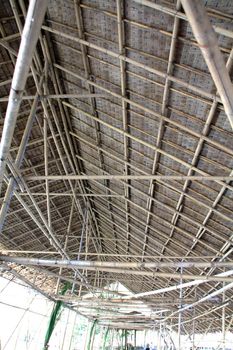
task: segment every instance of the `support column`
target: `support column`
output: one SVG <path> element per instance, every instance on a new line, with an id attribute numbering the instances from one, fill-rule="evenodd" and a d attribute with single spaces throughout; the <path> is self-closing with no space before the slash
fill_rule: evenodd
<path id="1" fill-rule="evenodd" d="M 181 311 L 180 312 L 179 310 L 178 327 L 178 350 L 181 350 L 181 345 L 182 347 L 181 340 L 181 319 L 182 321 L 181 316 L 182 316 Z M 181 310 L 182 308 L 182 294 L 183 296 L 182 289 L 182 288 L 181 286 L 179 295 L 180 299 L 180 304 L 179 309 Z M 181 268 L 181 274 L 180 283 L 182 287 L 182 277 L 183 268 Z"/>
<path id="2" fill-rule="evenodd" d="M 88 212 L 86 208 L 84 215 L 84 217 L 83 222 L 81 235 L 79 245 L 79 251 L 77 256 L 77 260 L 80 260 L 80 254 L 82 249 L 83 243 L 84 234 L 86 233 L 86 227 L 88 219 Z M 75 289 L 75 283 L 73 283 L 71 291 L 71 293 L 74 293 Z M 78 279 L 77 278 L 77 274 L 78 275 L 77 271 L 75 271 L 74 280 Z"/>
<path id="3" fill-rule="evenodd" d="M 225 305 L 222 309 L 222 350 L 225 350 L 226 346 L 225 347 L 226 335 L 225 318 L 226 314 Z M 224 304 L 225 300 L 225 291 L 223 291 L 222 297 L 222 301 Z M 225 286 L 225 282 L 223 282 L 223 287 Z"/>
<path id="4" fill-rule="evenodd" d="M 162 327 L 162 323 L 160 323 L 159 333 L 158 342 L 158 350 L 161 350 L 161 341 Z"/>
<path id="5" fill-rule="evenodd" d="M 192 350 L 195 350 L 195 320 L 193 320 L 193 327 L 192 342 Z M 193 314 L 195 318 L 195 307 L 194 309 L 194 313 Z"/>
<path id="6" fill-rule="evenodd" d="M 111 345 L 111 350 L 113 350 L 113 346 L 114 334 L 115 329 L 112 329 L 112 335 L 111 340 L 111 344 L 110 347 Z"/>
<path id="7" fill-rule="evenodd" d="M 196 310 L 194 306 L 193 311 L 193 328 L 192 343 L 192 350 L 195 350 L 195 320 Z M 195 301 L 197 297 L 197 287 L 195 290 Z"/>
<path id="8" fill-rule="evenodd" d="M 127 350 L 127 330 L 125 330 L 125 350 Z"/>

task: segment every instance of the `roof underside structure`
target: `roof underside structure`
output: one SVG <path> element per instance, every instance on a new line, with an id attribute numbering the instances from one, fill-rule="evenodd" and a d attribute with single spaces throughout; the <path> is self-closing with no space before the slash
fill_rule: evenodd
<path id="1" fill-rule="evenodd" d="M 91 318 L 98 318 L 100 323 L 116 327 L 143 328 L 157 327 L 162 321 L 182 331 L 192 332 L 195 319 L 195 332 L 221 331 L 223 315 L 226 329 L 231 329 L 233 308 L 232 297 L 233 280 L 231 276 L 232 258 L 233 188 L 231 182 L 233 163 L 232 112 L 228 109 L 201 48 L 208 51 L 209 47 L 200 44 L 180 1 L 170 0 L 143 1 L 135 0 L 49 0 L 32 59 L 29 63 L 27 75 L 11 143 L 5 162 L 1 196 L 0 228 L 0 248 L 4 275 L 15 276 L 55 300 L 62 299 L 70 306 Z M 0 8 L 0 93 L 1 131 L 4 126 L 10 102 L 9 96 L 28 5 L 24 0 L 2 0 Z M 231 0 L 192 1 L 203 5 L 216 34 L 218 50 L 224 62 L 224 72 L 229 80 L 232 71 L 233 17 L 233 5 Z M 108 286 L 117 281 L 133 293 L 109 292 Z M 59 295 L 67 281 L 72 286 L 65 295 Z M 118 306 L 125 302 L 126 312 L 119 312 Z M 142 305 L 151 309 L 149 313 L 140 312 Z M 227 89 L 233 107 L 233 94 Z M 27 66 L 22 61 L 21 70 Z M 216 58 L 210 54 L 210 62 Z"/>

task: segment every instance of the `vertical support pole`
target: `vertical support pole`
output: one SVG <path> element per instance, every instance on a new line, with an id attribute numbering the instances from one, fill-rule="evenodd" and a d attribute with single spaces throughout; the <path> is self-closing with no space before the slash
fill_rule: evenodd
<path id="1" fill-rule="evenodd" d="M 48 123 L 46 114 L 44 112 L 44 154 L 45 176 L 47 176 L 49 175 L 48 164 L 48 143 L 47 139 L 48 133 Z M 47 211 L 47 219 L 49 228 L 51 229 L 51 213 L 50 206 L 49 187 L 49 182 L 47 178 L 45 182 L 46 191 L 46 195 Z M 45 73 L 45 85 L 49 84 L 48 83 L 48 63 L 46 60 Z M 46 89 L 44 86 L 44 94 L 46 94 Z"/>
<path id="2" fill-rule="evenodd" d="M 162 350 L 166 350 L 165 334 L 165 325 L 163 322 L 162 327 L 162 333 L 161 334 L 162 338 L 161 339 L 163 340 L 161 348 Z"/>
<path id="3" fill-rule="evenodd" d="M 136 349 L 136 328 L 134 331 L 134 350 Z"/>
<path id="4" fill-rule="evenodd" d="M 79 251 L 77 256 L 77 260 L 81 259 L 80 258 L 80 254 L 82 249 L 83 243 L 84 233 L 85 235 L 86 230 L 86 226 L 88 218 L 88 213 L 87 208 L 84 215 L 84 219 L 82 229 L 80 241 L 79 246 Z M 74 293 L 75 285 L 75 283 L 73 283 L 71 291 L 71 293 Z M 77 278 L 77 270 L 75 273 L 74 280 L 78 279 Z"/>
<path id="5" fill-rule="evenodd" d="M 124 331 L 122 328 L 121 341 L 121 350 L 123 350 L 124 346 L 123 343 L 124 345 Z"/>
<path id="6" fill-rule="evenodd" d="M 162 323 L 160 323 L 159 331 L 158 344 L 158 350 L 161 350 L 161 342 L 162 328 Z"/>
<path id="7" fill-rule="evenodd" d="M 95 319 L 92 324 L 90 329 L 89 338 L 88 340 L 86 349 L 88 350 L 92 350 L 93 348 L 94 341 L 95 337 L 96 329 L 97 321 L 98 323 L 97 319 Z"/>
<path id="8" fill-rule="evenodd" d="M 127 330 L 125 328 L 125 350 L 127 350 Z"/>
<path id="9" fill-rule="evenodd" d="M 193 331 L 192 338 L 192 350 L 195 350 L 195 320 L 196 310 L 194 306 L 193 311 L 193 325 L 192 329 L 193 327 L 192 333 Z M 195 300 L 196 302 L 197 294 L 197 288 L 196 286 L 195 293 Z"/>
<path id="10" fill-rule="evenodd" d="M 222 350 L 225 350 L 226 346 L 225 347 L 226 335 L 225 318 L 226 314 L 225 305 L 222 309 Z M 223 291 L 222 297 L 222 301 L 224 304 L 225 300 L 225 291 Z M 225 286 L 225 282 L 223 282 L 223 287 Z"/>
<path id="11" fill-rule="evenodd" d="M 47 176 L 49 175 L 48 166 L 48 149 L 47 138 L 48 134 L 47 123 L 47 119 L 45 115 L 44 116 L 44 153 L 45 171 L 45 176 Z M 47 178 L 45 182 L 46 188 L 46 193 L 47 211 L 47 218 L 49 227 L 51 228 L 51 215 L 50 206 L 49 187 L 49 182 Z"/>
<path id="12" fill-rule="evenodd" d="M 72 201 L 70 213 L 69 218 L 68 226 L 67 228 L 65 241 L 64 246 L 64 250 L 66 250 L 68 242 L 70 232 L 72 223 L 73 214 L 74 210 L 75 200 L 73 199 Z M 60 278 L 58 278 L 56 288 L 56 294 L 57 294 L 59 290 Z M 59 275 L 63 274 L 62 273 L 62 267 L 60 267 L 59 271 Z M 64 259 L 64 256 L 63 257 Z"/>
<path id="13" fill-rule="evenodd" d="M 85 247 L 85 260 L 87 260 L 89 247 L 90 237 L 90 235 L 89 226 L 87 222 L 86 238 Z M 87 278 L 87 270 L 85 270 L 85 275 Z"/>
<path id="14" fill-rule="evenodd" d="M 178 325 L 178 350 L 181 350 L 181 322 L 182 318 L 181 311 L 179 312 Z M 182 292 L 182 278 L 183 268 L 181 268 L 181 275 L 180 282 L 181 286 L 179 296 L 180 300 L 180 304 L 179 308 L 181 309 L 182 307 L 182 297 L 183 293 Z"/>
<path id="15" fill-rule="evenodd" d="M 111 350 L 113 350 L 113 346 L 114 334 L 115 329 L 112 329 L 112 333 L 111 344 Z"/>
<path id="16" fill-rule="evenodd" d="M 95 339 L 95 328 L 91 339 L 91 341 L 90 350 L 93 350 L 94 341 Z"/>
<path id="17" fill-rule="evenodd" d="M 192 338 L 192 350 L 195 350 L 195 320 L 193 320 L 193 326 L 192 329 L 193 327 L 192 333 L 193 331 Z M 195 307 L 194 309 L 194 316 L 195 314 Z"/>

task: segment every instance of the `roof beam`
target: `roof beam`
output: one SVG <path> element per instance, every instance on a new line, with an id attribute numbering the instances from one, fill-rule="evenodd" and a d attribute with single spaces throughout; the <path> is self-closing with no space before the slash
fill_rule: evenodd
<path id="1" fill-rule="evenodd" d="M 171 16 L 177 17 L 186 21 L 190 21 L 189 20 L 188 16 L 183 13 L 183 12 L 167 7 L 163 5 L 157 4 L 151 1 L 147 0 L 132 0 L 135 2 L 141 5 L 147 6 L 162 12 L 167 14 Z M 219 34 L 226 36 L 230 38 L 233 38 L 233 32 L 224 28 L 218 26 L 214 26 L 215 31 Z M 184 1 L 185 3 L 185 0 L 182 0 L 182 2 Z M 192 0 L 190 0 L 191 3 Z"/>
<path id="2" fill-rule="evenodd" d="M 176 83 L 192 91 L 197 94 L 205 97 L 211 100 L 217 100 L 218 102 L 222 102 L 220 98 L 214 94 L 208 92 L 195 86 L 191 85 L 183 80 L 173 76 L 161 71 L 145 65 L 145 64 L 135 61 L 135 60 L 120 54 L 108 49 L 99 46 L 82 39 L 80 39 L 71 34 L 67 34 L 59 30 L 54 29 L 47 26 L 43 26 L 42 28 L 47 31 L 57 35 L 65 38 L 94 49 L 115 58 L 131 64 L 137 67 L 142 68 L 149 72 L 154 74 L 164 79 L 168 78 L 168 80 Z"/>
<path id="3" fill-rule="evenodd" d="M 94 98 L 99 97 L 97 98 L 106 97 L 106 95 L 104 94 L 97 94 L 93 93 L 87 94 L 83 93 L 83 94 L 47 94 L 38 95 L 38 98 L 39 100 L 44 99 L 66 99 L 77 98 L 81 99 L 83 98 L 85 99 L 90 98 Z M 36 96 L 32 95 L 25 95 L 27 96 L 22 96 L 22 100 L 34 100 Z M 5 96 L 7 97 L 2 97 L 0 98 L 0 102 L 5 102 L 9 101 L 9 97 Z"/>
<path id="4" fill-rule="evenodd" d="M 23 178 L 28 181 L 37 181 L 52 180 L 54 181 L 65 180 L 111 180 L 115 181 L 122 180 L 178 180 L 183 181 L 181 180 L 202 181 L 233 181 L 233 176 L 217 176 L 207 175 L 203 176 L 199 175 L 124 175 L 120 175 L 116 174 L 110 175 L 105 174 L 101 175 L 66 175 L 47 175 L 49 176 L 41 175 L 35 176 L 31 175 L 27 176 L 27 175 Z"/>
<path id="5" fill-rule="evenodd" d="M 229 120 L 230 124 L 233 130 L 233 88 L 229 74 L 226 68 L 224 60 L 219 48 L 216 35 L 211 25 L 208 17 L 205 10 L 204 4 L 200 0 L 196 1 L 190 0 L 181 0 L 181 2 L 193 31 L 195 37 L 198 43 L 217 89 L 222 101 L 227 116 Z"/>
<path id="6" fill-rule="evenodd" d="M 215 276 L 203 276 L 191 274 L 162 272 L 146 271 L 148 270 L 139 271 L 130 269 L 139 268 L 149 268 L 151 269 L 168 267 L 173 268 L 179 267 L 186 268 L 192 268 L 197 267 L 201 268 L 206 267 L 233 267 L 233 262 L 198 262 L 194 261 L 190 262 L 152 262 L 148 263 L 132 262 L 119 262 L 115 261 L 111 262 L 80 260 L 64 260 L 44 259 L 32 258 L 16 257 L 0 255 L 0 261 L 7 263 L 14 263 L 22 265 L 56 267 L 69 268 L 73 269 L 74 268 L 114 273 L 138 275 L 164 278 L 171 277 L 174 279 L 183 279 L 194 280 L 191 283 L 187 282 L 187 287 L 197 284 L 212 281 L 230 282 L 233 286 L 232 277 L 228 277 L 233 273 L 233 269 Z M 157 291 L 153 291 L 146 293 L 140 293 L 134 296 L 126 297 L 126 299 L 133 297 L 139 297 L 153 294 L 157 294 Z M 175 289 L 179 289 L 179 286 L 175 286 Z M 169 286 L 167 291 L 170 291 Z M 184 286 L 182 283 L 182 289 Z"/>
<path id="7" fill-rule="evenodd" d="M 174 21 L 170 49 L 167 68 L 167 74 L 172 75 L 174 68 L 175 51 L 176 47 L 179 25 L 180 21 L 178 17 L 174 17 Z M 152 179 L 149 185 L 149 187 L 147 203 L 146 207 L 149 212 L 147 215 L 145 229 L 145 237 L 142 249 L 143 255 L 144 255 L 146 251 L 147 235 L 149 229 L 149 225 L 151 217 L 151 213 L 153 206 L 153 202 L 151 197 L 154 197 L 154 193 L 156 184 Z M 161 114 L 168 117 L 168 109 L 167 109 L 170 87 L 171 83 L 166 77 L 165 81 L 163 94 L 162 101 Z M 161 119 L 159 124 L 158 133 L 156 141 L 156 147 L 161 148 L 162 140 L 164 135 L 165 127 L 165 121 Z M 160 157 L 160 153 L 157 151 L 155 151 L 153 162 L 152 174 L 157 174 L 158 165 Z M 180 0 L 177 0 L 176 6 L 176 10 L 179 11 L 181 6 Z"/>

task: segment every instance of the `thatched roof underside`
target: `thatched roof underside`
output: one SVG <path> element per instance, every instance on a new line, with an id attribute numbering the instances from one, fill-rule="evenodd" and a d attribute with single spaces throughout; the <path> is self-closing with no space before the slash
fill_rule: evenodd
<path id="1" fill-rule="evenodd" d="M 81 245 L 81 260 L 95 261 L 138 262 L 218 261 L 226 256 L 225 261 L 232 261 L 233 188 L 231 184 L 220 180 L 199 181 L 181 180 L 102 179 L 81 181 L 62 179 L 46 181 L 28 178 L 46 174 L 44 139 L 48 147 L 47 175 L 196 175 L 230 176 L 233 168 L 233 145 L 232 130 L 221 102 L 216 102 L 216 89 L 188 21 L 167 13 L 164 9 L 176 9 L 176 0 L 150 1 L 163 6 L 160 10 L 141 4 L 137 1 L 95 0 L 74 1 L 50 0 L 33 63 L 39 81 L 45 68 L 43 94 L 85 94 L 94 96 L 40 100 L 20 172 L 32 195 L 34 204 L 25 187 L 16 186 L 0 237 L 0 247 L 3 253 L 16 256 L 55 259 L 62 258 L 45 234 L 48 230 L 38 213 L 36 203 L 46 220 L 50 216 L 52 233 L 71 259 L 76 259 Z M 180 282 L 176 275 L 182 271 L 174 267 L 151 269 L 141 267 L 114 271 L 88 269 L 83 272 L 90 286 L 103 288 L 116 280 L 136 294 L 175 285 Z M 24 1 L 3 0 L 0 7 L 0 45 L 0 97 L 8 97 L 20 40 L 20 26 L 24 21 Z M 155 311 L 167 309 L 161 314 L 138 316 L 138 325 L 152 327 L 178 309 L 180 305 L 191 303 L 222 287 L 223 281 L 210 281 L 197 286 L 184 289 L 181 303 L 179 289 L 141 299 Z M 39 289 L 56 299 L 66 279 L 73 279 L 75 273 L 72 269 L 53 267 L 33 267 L 11 264 L 11 268 Z M 211 324 L 211 331 L 222 330 L 222 294 L 182 313 L 185 330 L 192 332 L 192 317 L 196 317 L 195 332 L 205 332 Z M 233 6 L 231 1 L 204 1 L 213 26 L 232 30 Z M 9 160 L 15 160 L 33 100 L 25 99 L 21 104 Z M 233 38 L 218 33 L 218 44 L 231 72 L 232 61 L 230 57 Z M 224 272 L 223 268 L 193 268 L 184 268 L 183 273 L 191 276 L 214 275 Z M 103 312 L 98 310 L 102 324 L 122 322 L 117 312 L 107 318 L 110 306 L 102 306 Z M 82 288 L 77 284 L 75 290 L 64 299 L 72 305 L 90 290 L 83 284 Z M 226 327 L 230 324 L 232 313 L 232 288 L 225 292 Z M 35 95 L 36 88 L 34 79 L 30 71 L 24 96 Z M 8 102 L 1 101 L 1 130 Z M 178 313 L 166 320 L 168 324 L 178 324 Z M 91 307 L 82 311 L 92 317 L 97 316 Z M 49 214 L 45 186 L 49 188 Z M 7 187 L 5 182 L 1 198 L 2 202 Z M 136 324 L 132 314 L 127 320 Z M 167 272 L 171 277 L 155 275 Z M 58 273 L 65 278 L 58 281 Z M 79 243 L 84 230 L 83 243 Z M 173 33 L 177 25 L 177 36 Z M 155 272 L 151 277 L 148 272 Z"/>

